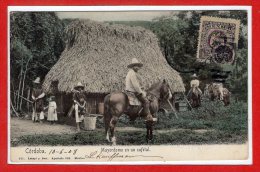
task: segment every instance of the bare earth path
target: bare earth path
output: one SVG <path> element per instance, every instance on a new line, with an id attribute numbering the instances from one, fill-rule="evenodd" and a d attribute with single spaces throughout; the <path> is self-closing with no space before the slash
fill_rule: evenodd
<path id="1" fill-rule="evenodd" d="M 45 134 L 65 134 L 76 133 L 76 131 L 74 127 L 66 125 L 58 125 L 60 124 L 51 125 L 47 122 L 41 124 L 39 123 L 34 123 L 30 120 L 21 119 L 15 118 L 11 118 L 11 137 L 14 138 L 19 137 L 24 135 Z"/>
<path id="2" fill-rule="evenodd" d="M 76 127 L 71 126 L 67 125 L 61 125 L 59 124 L 51 125 L 47 122 L 41 123 L 43 124 L 38 123 L 34 123 L 30 120 L 21 119 L 17 118 L 11 118 L 11 138 L 15 138 L 26 135 L 30 135 L 47 134 L 69 134 L 76 133 Z M 125 127 L 118 127 L 117 126 L 116 131 L 123 132 L 127 132 L 127 131 L 131 132 L 138 131 L 144 131 L 145 133 L 146 129 L 145 128 Z M 155 133 L 163 133 L 174 132 L 182 130 L 188 130 L 186 129 L 168 129 L 164 130 L 155 130 Z M 198 130 L 192 130 L 196 132 L 203 133 L 211 130 L 205 130 L 202 129 Z M 104 132 L 104 129 L 97 129 L 97 131 Z"/>

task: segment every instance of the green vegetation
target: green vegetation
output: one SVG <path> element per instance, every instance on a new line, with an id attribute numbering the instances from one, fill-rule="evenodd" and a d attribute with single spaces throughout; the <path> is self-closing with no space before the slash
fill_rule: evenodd
<path id="1" fill-rule="evenodd" d="M 29 89 L 32 85 L 32 81 L 39 76 L 43 80 L 45 76 L 53 65 L 56 63 L 65 47 L 65 44 L 63 35 L 64 25 L 54 12 L 12 12 L 10 16 L 10 68 L 11 66 L 10 75 L 11 77 L 10 82 L 11 86 L 10 86 L 12 93 L 11 102 L 15 109 L 19 112 L 26 108 L 26 102 L 20 96 L 26 97 L 29 93 Z M 21 95 L 19 96 L 14 96 L 16 95 Z"/>
<path id="2" fill-rule="evenodd" d="M 213 144 L 236 143 L 243 143 L 247 141 L 247 127 L 248 129 L 247 120 L 247 105 L 241 102 L 233 103 L 229 107 L 224 107 L 218 102 L 209 102 L 207 101 L 202 103 L 206 108 L 201 107 L 201 108 L 190 111 L 178 113 L 179 118 L 177 120 L 173 114 L 166 115 L 162 114 L 159 114 L 160 121 L 155 125 L 155 134 L 154 145 L 163 144 Z M 105 139 L 105 136 L 103 124 L 99 121 L 97 125 L 98 128 L 102 128 L 102 131 L 98 130 L 94 131 L 84 131 L 74 134 L 69 134 L 55 135 L 51 134 L 47 135 L 33 135 L 23 136 L 11 141 L 12 146 L 27 145 L 99 145 L 109 144 Z M 146 144 L 145 137 L 147 132 L 143 131 L 120 131 L 116 132 L 118 144 L 121 145 L 137 145 Z M 129 124 L 127 120 L 124 117 L 119 120 L 118 126 L 125 127 L 137 127 L 145 129 L 144 121 L 139 119 L 133 124 Z M 157 132 L 156 130 L 169 130 L 162 133 Z M 199 131 L 203 128 L 203 132 Z"/>
<path id="3" fill-rule="evenodd" d="M 247 101 L 247 63 L 248 50 L 247 49 L 247 15 L 246 11 L 180 11 L 178 12 L 174 12 L 170 15 L 159 17 L 150 22 L 144 21 L 129 21 L 115 22 L 118 24 L 123 24 L 131 26 L 140 26 L 151 30 L 157 35 L 162 52 L 170 65 L 176 70 L 179 71 L 186 86 L 186 90 L 189 90 L 190 77 L 195 71 L 202 82 L 201 86 L 203 89 L 206 83 L 211 82 L 210 74 L 210 69 L 222 69 L 232 71 L 225 85 L 232 93 L 237 98 L 241 100 Z M 241 21 L 239 39 L 236 51 L 236 60 L 234 66 L 222 66 L 215 64 L 210 64 L 200 63 L 196 61 L 196 57 L 198 41 L 200 20 L 200 16 L 207 16 L 237 19 Z"/>

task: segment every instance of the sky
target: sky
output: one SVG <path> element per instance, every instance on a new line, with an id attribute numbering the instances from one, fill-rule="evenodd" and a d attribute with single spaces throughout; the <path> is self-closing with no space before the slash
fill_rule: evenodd
<path id="1" fill-rule="evenodd" d="M 171 11 L 163 11 L 143 12 L 120 12 L 116 11 L 118 12 L 57 12 L 57 14 L 60 19 L 69 18 L 73 18 L 88 19 L 96 21 L 150 21 L 155 18 L 158 17 L 165 15 L 168 15 L 173 12 Z"/>

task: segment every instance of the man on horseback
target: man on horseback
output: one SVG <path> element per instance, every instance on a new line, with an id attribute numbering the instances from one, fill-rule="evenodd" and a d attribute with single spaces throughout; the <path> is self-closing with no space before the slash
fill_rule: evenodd
<path id="1" fill-rule="evenodd" d="M 217 73 L 217 75 L 218 77 L 214 79 L 213 86 L 214 92 L 215 90 L 218 94 L 216 95 L 220 95 L 218 97 L 220 98 L 218 99 L 222 101 L 223 99 L 223 84 L 224 80 L 219 76 L 221 76 L 220 73 Z"/>
<path id="2" fill-rule="evenodd" d="M 188 93 L 188 98 L 193 91 L 194 93 L 196 89 L 198 91 L 200 96 L 202 95 L 202 92 L 199 87 L 200 81 L 199 81 L 197 76 L 195 73 L 192 75 L 192 79 L 190 83 L 191 88 Z"/>
<path id="3" fill-rule="evenodd" d="M 123 114 L 127 115 L 132 122 L 138 117 L 142 117 L 146 118 L 146 125 L 147 133 L 146 137 L 147 143 L 153 139 L 153 127 L 155 123 L 156 119 L 152 118 L 154 114 L 155 116 L 159 109 L 159 100 L 163 101 L 171 99 L 172 95 L 171 92 L 170 87 L 166 80 L 160 81 L 152 85 L 147 91 L 150 97 L 149 100 L 146 96 L 146 92 L 142 90 L 139 79 L 137 73 L 143 65 L 143 64 L 139 62 L 136 58 L 132 58 L 132 63 L 127 66 L 129 70 L 125 80 L 125 92 L 120 91 L 116 91 L 109 94 L 105 96 L 104 101 L 104 120 L 106 136 L 106 139 L 114 145 L 116 144 L 115 129 L 117 123 L 120 116 Z M 138 99 L 138 103 L 129 100 L 133 97 L 132 95 Z M 139 100 L 142 104 L 142 108 L 140 105 Z M 111 140 L 109 139 L 111 135 Z"/>
<path id="4" fill-rule="evenodd" d="M 129 70 L 125 80 L 126 84 L 125 85 L 125 90 L 129 92 L 134 93 L 135 95 L 142 104 L 143 108 L 143 112 L 146 117 L 147 120 L 152 120 L 152 116 L 149 109 L 149 101 L 146 97 L 146 92 L 142 90 L 138 77 L 138 75 L 137 73 L 143 65 L 143 64 L 139 62 L 136 58 L 133 58 L 131 64 L 128 65 Z"/>
<path id="5" fill-rule="evenodd" d="M 190 103 L 192 107 L 199 107 L 201 104 L 201 100 L 202 92 L 199 87 L 200 81 L 199 82 L 198 78 L 196 74 L 193 74 L 192 77 L 192 79 L 190 83 L 191 88 L 190 89 L 187 96 Z"/>

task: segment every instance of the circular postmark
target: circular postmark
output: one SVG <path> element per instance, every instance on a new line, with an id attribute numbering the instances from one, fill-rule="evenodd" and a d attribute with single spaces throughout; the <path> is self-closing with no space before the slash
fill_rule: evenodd
<path id="1" fill-rule="evenodd" d="M 233 46 L 231 46 L 228 42 L 228 38 L 225 32 L 222 30 L 213 29 L 208 35 L 207 42 L 208 42 L 208 46 L 211 47 L 212 51 L 211 52 L 213 62 L 222 64 L 227 63 L 232 64 L 234 60 L 235 54 Z"/>
<path id="2" fill-rule="evenodd" d="M 213 61 L 217 63 L 223 63 L 221 64 L 228 63 L 232 64 L 234 60 L 235 55 L 233 47 L 228 44 L 223 44 L 218 46 L 217 46 L 213 48 L 213 52 L 212 57 L 213 55 Z"/>

